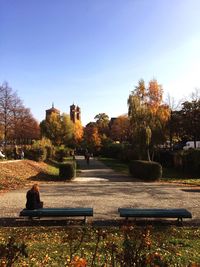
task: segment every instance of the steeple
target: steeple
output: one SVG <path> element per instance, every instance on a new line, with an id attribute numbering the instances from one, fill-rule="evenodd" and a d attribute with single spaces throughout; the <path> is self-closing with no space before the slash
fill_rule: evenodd
<path id="1" fill-rule="evenodd" d="M 80 121 L 81 119 L 81 115 L 80 117 L 81 111 L 79 106 L 75 106 L 74 103 L 70 106 L 70 118 L 74 123 L 78 120 Z"/>

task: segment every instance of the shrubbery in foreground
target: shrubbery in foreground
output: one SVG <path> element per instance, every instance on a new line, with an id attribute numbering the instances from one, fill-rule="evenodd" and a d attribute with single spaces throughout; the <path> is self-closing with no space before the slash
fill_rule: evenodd
<path id="1" fill-rule="evenodd" d="M 0 257 L 0 266 L 55 266 L 78 267 L 134 267 L 153 267 L 151 266 L 164 267 L 173 266 L 198 267 L 200 255 L 200 228 L 177 228 L 173 227 L 156 229 L 149 227 L 144 228 L 128 225 L 124 225 L 120 228 L 112 228 L 76 227 L 53 227 L 14 228 L 0 229 L 0 246 L 1 250 Z M 7 265 L 11 259 L 14 265 Z M 7 248 L 11 249 L 9 254 Z"/>

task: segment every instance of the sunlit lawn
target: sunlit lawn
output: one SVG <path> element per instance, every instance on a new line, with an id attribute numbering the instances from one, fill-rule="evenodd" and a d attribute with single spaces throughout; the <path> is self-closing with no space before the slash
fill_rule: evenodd
<path id="1" fill-rule="evenodd" d="M 133 266 L 134 260 L 141 259 L 145 260 L 146 264 L 140 266 L 188 266 L 192 263 L 198 263 L 200 259 L 200 228 L 172 227 L 141 228 L 129 225 L 118 228 L 103 228 L 85 227 L 81 228 L 77 227 L 32 227 L 0 228 L 0 264 L 4 259 L 5 263 L 9 259 L 3 258 L 3 248 L 8 244 L 9 238 L 13 237 L 14 243 L 10 242 L 10 251 L 16 252 L 15 243 L 19 247 L 23 242 L 26 246 L 27 257 L 20 255 L 14 266 L 78 266 L 82 267 L 87 266 L 125 266 L 123 267 Z M 160 263 L 164 265 L 148 265 L 147 262 Z M 82 266 L 77 264 L 82 262 Z M 200 265 L 191 265 L 195 267 Z"/>
<path id="2" fill-rule="evenodd" d="M 163 175 L 161 181 L 165 182 L 182 183 L 190 185 L 195 185 L 200 186 L 200 177 L 192 177 L 183 173 L 180 172 L 173 169 L 171 169 L 163 168 Z M 128 164 L 115 159 L 101 157 L 101 158 L 98 159 L 103 162 L 105 165 L 113 169 L 113 170 L 127 174 L 129 174 L 129 171 Z"/>
<path id="3" fill-rule="evenodd" d="M 103 162 L 105 165 L 114 170 L 120 172 L 124 173 L 128 175 L 129 173 L 129 171 L 128 164 L 127 164 L 116 159 L 111 158 L 99 157 L 99 160 Z"/>

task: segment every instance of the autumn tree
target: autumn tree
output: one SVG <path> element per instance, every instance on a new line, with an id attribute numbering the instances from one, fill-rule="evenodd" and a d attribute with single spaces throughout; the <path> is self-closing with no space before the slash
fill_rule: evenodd
<path id="1" fill-rule="evenodd" d="M 8 83 L 4 82 L 0 87 L 0 122 L 1 136 L 4 140 L 6 146 L 7 140 L 19 143 L 24 143 L 25 141 L 39 138 L 39 126 L 37 122 L 33 117 L 29 109 L 25 108 L 20 98 L 18 97 L 16 92 L 13 92 L 12 88 L 8 86 Z"/>
<path id="2" fill-rule="evenodd" d="M 13 122 L 13 108 L 15 100 L 17 97 L 16 93 L 13 93 L 11 88 L 9 87 L 7 82 L 5 82 L 0 88 L 0 119 L 1 127 L 3 131 L 3 137 L 6 145 L 8 138 L 9 132 L 11 129 Z"/>
<path id="3" fill-rule="evenodd" d="M 80 120 L 76 120 L 74 124 L 74 142 L 77 147 L 81 142 L 83 138 L 83 127 Z"/>
<path id="4" fill-rule="evenodd" d="M 166 128 L 166 123 L 169 117 L 169 109 L 167 105 L 163 103 L 163 91 L 162 86 L 158 84 L 157 80 L 153 79 L 149 83 L 148 87 L 145 86 L 144 80 L 140 80 L 134 91 L 129 95 L 128 102 L 128 106 L 129 108 L 128 113 L 130 120 L 132 140 L 133 144 L 138 147 L 140 152 L 146 151 L 147 156 L 150 161 L 150 148 L 153 154 L 155 146 L 164 141 Z M 144 157 L 144 154 L 141 153 L 140 157 Z"/>
<path id="5" fill-rule="evenodd" d="M 130 124 L 129 119 L 127 115 L 122 115 L 118 117 L 113 121 L 113 122 L 111 126 L 110 133 L 112 140 L 117 141 L 124 142 L 129 140 L 129 126 Z"/>
<path id="6" fill-rule="evenodd" d="M 74 127 L 69 115 L 65 114 L 60 115 L 56 113 L 52 113 L 48 118 L 47 120 L 43 120 L 40 124 L 41 132 L 42 136 L 46 137 L 51 140 L 52 144 L 56 145 L 60 145 L 63 144 L 67 146 L 67 145 L 71 144 L 72 139 L 74 131 Z"/>
<path id="7" fill-rule="evenodd" d="M 22 140 L 22 142 L 26 140 L 31 140 L 36 139 L 36 140 L 40 138 L 40 130 L 38 122 L 34 119 L 29 109 L 22 106 L 22 107 L 17 110 L 17 116 L 14 116 L 14 121 L 11 134 L 12 139 L 17 140 Z"/>
<path id="8" fill-rule="evenodd" d="M 86 125 L 84 129 L 84 142 L 86 147 L 90 149 L 90 151 L 95 152 L 100 149 L 101 143 L 101 139 L 98 130 L 98 128 L 95 122 L 91 122 Z"/>

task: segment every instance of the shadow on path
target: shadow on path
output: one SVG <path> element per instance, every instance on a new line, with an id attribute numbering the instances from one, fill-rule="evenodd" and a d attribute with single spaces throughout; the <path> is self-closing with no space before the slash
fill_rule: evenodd
<path id="1" fill-rule="evenodd" d="M 91 158 L 89 164 L 87 164 L 87 162 L 84 158 L 83 156 L 76 156 L 76 161 L 81 171 L 80 175 L 75 180 L 75 182 L 81 182 L 85 181 L 86 182 L 99 181 L 106 182 L 104 181 L 115 182 L 133 182 L 140 181 L 128 175 L 116 172 L 106 166 L 101 162 L 95 159 L 96 158 Z"/>

